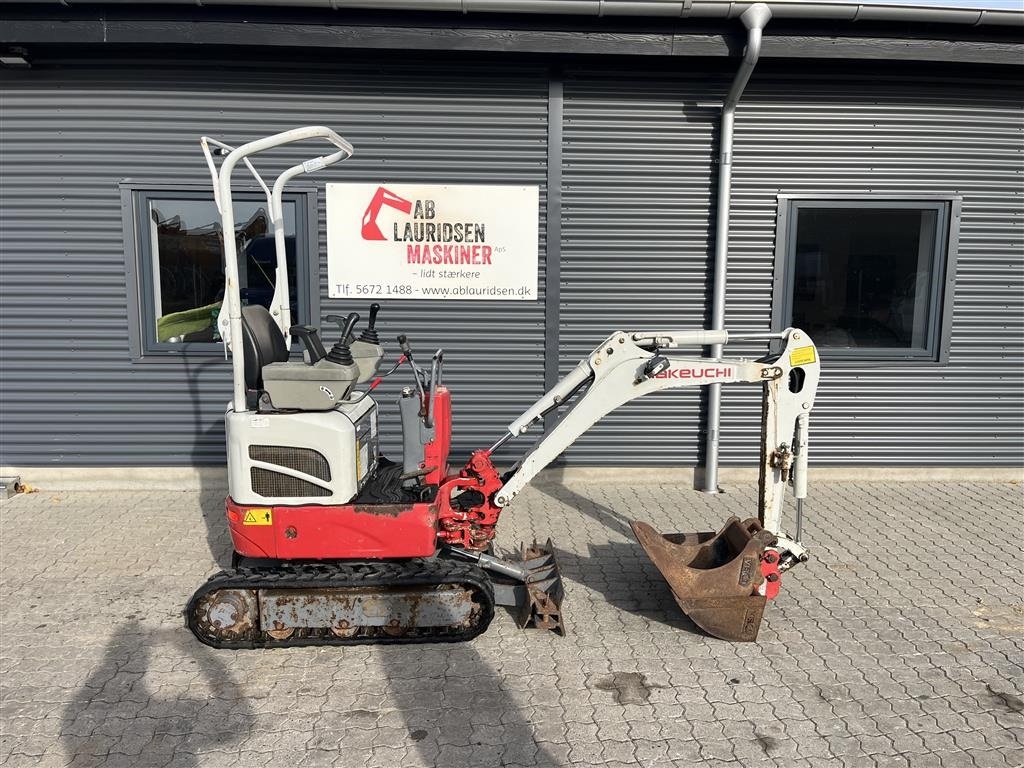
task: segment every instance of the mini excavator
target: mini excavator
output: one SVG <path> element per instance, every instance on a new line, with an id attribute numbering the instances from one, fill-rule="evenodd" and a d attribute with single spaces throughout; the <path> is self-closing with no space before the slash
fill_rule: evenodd
<path id="1" fill-rule="evenodd" d="M 720 531 L 662 535 L 642 521 L 631 524 L 638 541 L 665 578 L 682 610 L 707 633 L 732 641 L 755 641 L 767 601 L 778 594 L 782 573 L 808 557 L 800 542 L 802 501 L 806 497 L 808 420 L 817 388 L 820 364 L 815 346 L 802 330 L 790 328 L 779 333 L 737 334 L 714 330 L 615 331 L 510 425 L 492 447 L 474 451 L 461 468 L 451 469 L 452 398 L 443 381 L 443 351 L 421 366 L 406 336 L 397 336 L 401 355 L 382 373 L 385 354 L 376 325 L 379 305 L 371 305 L 367 325 L 356 335 L 359 314 L 326 317 L 340 328 L 329 351 L 315 328 L 291 323 L 282 203 L 283 187 L 294 177 L 319 171 L 351 156 L 353 146 L 328 127 L 294 129 L 235 147 L 208 137 L 201 138 L 222 223 L 226 291 L 217 326 L 232 360 L 233 396 L 225 414 L 229 489 L 225 512 L 234 550 L 232 568 L 213 575 L 191 598 L 185 610 L 187 626 L 201 642 L 220 648 L 464 641 L 486 630 L 497 605 L 507 606 L 520 624 L 563 633 L 561 578 L 551 540 L 499 557 L 492 546 L 499 517 L 531 480 L 604 415 L 633 399 L 665 389 L 744 381 L 763 386 L 758 516 L 729 519 Z M 269 307 L 241 302 L 232 198 L 232 172 L 243 162 L 266 194 L 276 245 L 275 293 Z M 379 450 L 378 406 L 371 394 L 383 378 L 402 369 L 412 380 L 397 400 L 402 433 L 402 461 L 389 461 Z M 251 161 L 252 155 L 311 138 L 328 141 L 333 150 L 287 169 L 268 188 Z M 679 349 L 727 343 L 734 338 L 761 340 L 772 350 L 758 361 L 680 356 Z M 539 424 L 550 413 L 558 419 L 511 469 L 501 473 L 492 461 L 494 451 Z M 788 486 L 797 500 L 795 536 L 782 531 L 782 511 Z M 303 360 L 289 359 L 292 336 L 302 341 Z M 380 200 L 378 204 L 405 205 L 405 200 Z"/>

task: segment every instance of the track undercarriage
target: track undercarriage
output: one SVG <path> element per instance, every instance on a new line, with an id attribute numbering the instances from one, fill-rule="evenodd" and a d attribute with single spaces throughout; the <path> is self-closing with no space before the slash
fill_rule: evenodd
<path id="1" fill-rule="evenodd" d="M 564 634 L 561 611 L 563 588 L 551 541 L 522 549 L 511 559 L 447 548 L 443 556 L 395 561 L 350 561 L 303 563 L 283 561 L 258 562 L 239 557 L 237 567 L 214 574 L 191 598 L 185 610 L 187 627 L 203 642 L 217 648 L 231 649 L 321 645 L 382 644 L 468 641 L 487 629 L 497 605 L 508 606 L 520 627 L 536 627 Z"/>
<path id="2" fill-rule="evenodd" d="M 216 648 L 247 648 L 378 643 L 456 642 L 471 639 L 486 629 L 494 614 L 494 591 L 485 572 L 479 566 L 442 559 L 412 561 L 321 564 L 280 563 L 271 568 L 240 568 L 215 574 L 193 596 L 186 609 L 187 625 L 201 641 Z"/>

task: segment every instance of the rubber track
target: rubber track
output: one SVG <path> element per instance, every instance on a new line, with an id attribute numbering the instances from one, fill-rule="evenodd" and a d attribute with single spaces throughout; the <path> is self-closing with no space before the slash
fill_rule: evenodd
<path id="1" fill-rule="evenodd" d="M 483 570 L 472 564 L 439 559 L 435 560 L 413 560 L 396 563 L 389 562 L 344 564 L 281 564 L 272 568 L 239 568 L 216 573 L 193 594 L 185 609 L 186 625 L 203 644 L 222 649 L 246 649 L 282 647 L 375 644 L 406 644 L 436 642 L 462 642 L 470 640 L 485 631 L 494 616 L 494 597 L 491 582 Z M 293 637 L 286 640 L 276 640 L 259 631 L 260 640 L 215 640 L 199 632 L 193 623 L 196 606 L 204 595 L 219 589 L 297 589 L 428 587 L 439 584 L 460 584 L 472 590 L 482 608 L 473 627 L 461 631 L 445 630 L 436 634 L 428 633 L 393 637 L 385 635 L 359 636 L 350 638 L 326 637 Z"/>

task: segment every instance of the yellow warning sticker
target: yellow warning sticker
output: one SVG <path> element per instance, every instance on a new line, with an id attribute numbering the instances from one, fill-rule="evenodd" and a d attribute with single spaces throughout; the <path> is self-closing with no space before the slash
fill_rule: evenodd
<path id="1" fill-rule="evenodd" d="M 798 366 L 810 364 L 816 362 L 815 348 L 811 345 L 793 350 L 790 355 L 790 362 L 791 366 Z"/>
<path id="2" fill-rule="evenodd" d="M 253 508 L 246 511 L 243 521 L 243 525 L 264 526 L 272 525 L 272 510 L 269 508 Z"/>

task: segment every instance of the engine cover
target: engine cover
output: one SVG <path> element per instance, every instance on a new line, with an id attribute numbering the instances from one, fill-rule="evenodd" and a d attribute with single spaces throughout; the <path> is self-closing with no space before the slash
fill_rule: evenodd
<path id="1" fill-rule="evenodd" d="M 341 505 L 355 497 L 377 465 L 379 455 L 377 429 L 377 405 L 371 397 L 365 396 L 354 402 L 346 402 L 329 411 L 282 413 L 239 413 L 229 410 L 225 416 L 228 452 L 229 494 L 236 503 L 248 505 L 297 505 L 308 504 Z"/>

